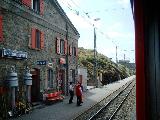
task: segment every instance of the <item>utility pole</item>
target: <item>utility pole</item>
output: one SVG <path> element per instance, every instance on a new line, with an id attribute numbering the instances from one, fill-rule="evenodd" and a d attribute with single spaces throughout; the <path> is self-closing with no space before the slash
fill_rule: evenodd
<path id="1" fill-rule="evenodd" d="M 68 50 L 68 42 L 69 44 L 68 37 L 68 23 L 66 23 L 66 38 L 67 42 L 67 46 L 66 50 L 67 48 L 66 57 L 66 95 L 68 95 L 68 88 L 69 74 L 69 61 L 68 58 L 69 60 L 68 56 L 69 57 L 68 53 L 69 55 Z"/>
<path id="2" fill-rule="evenodd" d="M 96 41 L 96 29 L 94 24 L 93 23 L 94 31 L 94 63 L 93 76 L 94 81 L 96 85 L 97 88 L 98 86 L 97 73 L 97 58 L 96 60 L 97 54 Z M 100 18 L 96 18 L 96 19 L 93 20 L 96 21 L 100 20 Z"/>
<path id="3" fill-rule="evenodd" d="M 96 50 L 96 30 L 95 30 L 95 27 L 94 27 L 94 71 L 93 71 L 94 82 L 95 82 L 97 88 L 98 87 L 98 81 L 97 81 L 97 60 L 96 60 L 96 56 L 97 56 L 97 50 Z M 94 26 L 94 25 L 93 25 Z"/>

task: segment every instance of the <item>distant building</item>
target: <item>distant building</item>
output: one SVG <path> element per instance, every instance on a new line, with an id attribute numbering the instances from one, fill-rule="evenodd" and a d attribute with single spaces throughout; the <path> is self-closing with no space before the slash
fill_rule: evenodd
<path id="1" fill-rule="evenodd" d="M 15 66 L 18 79 L 18 87 L 15 89 L 25 92 L 24 85 L 24 69 L 27 65 L 30 68 L 32 76 L 31 97 L 32 102 L 39 101 L 43 95 L 44 92 L 50 90 L 62 90 L 65 95 L 67 94 L 68 90 L 68 80 L 70 75 L 75 82 L 78 77 L 78 66 L 77 62 L 78 58 L 78 40 L 80 35 L 63 10 L 56 0 L 0 0 L 0 63 L 0 86 L 1 90 L 0 93 L 3 93 L 3 87 L 5 86 L 5 82 L 8 76 L 8 72 L 11 66 Z"/>
<path id="2" fill-rule="evenodd" d="M 87 74 L 87 68 L 83 67 L 80 67 L 79 65 L 78 70 L 78 74 L 79 78 L 78 79 L 81 84 L 82 82 L 83 90 L 86 91 L 87 89 L 87 79 L 88 81 Z"/>
<path id="3" fill-rule="evenodd" d="M 119 60 L 119 62 L 118 63 L 123 65 L 130 69 L 130 70 L 134 70 L 135 72 L 136 67 L 135 63 L 130 63 L 130 61 L 128 60 Z"/>
<path id="4" fill-rule="evenodd" d="M 129 63 L 131 61 L 129 60 L 119 60 L 119 63 Z"/>

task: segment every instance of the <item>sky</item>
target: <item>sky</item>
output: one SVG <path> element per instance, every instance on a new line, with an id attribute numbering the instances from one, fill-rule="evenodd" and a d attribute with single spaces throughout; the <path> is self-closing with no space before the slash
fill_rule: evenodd
<path id="1" fill-rule="evenodd" d="M 117 47 L 117 56 L 118 60 L 130 60 L 130 62 L 134 62 L 135 60 L 135 50 L 134 29 L 134 23 L 130 4 L 130 0 L 58 0 L 59 3 L 75 27 L 78 31 L 80 35 L 80 37 L 78 41 L 78 47 L 82 47 L 86 49 L 94 49 L 94 26 L 96 30 L 96 44 L 98 53 L 104 54 L 106 56 L 110 58 L 115 62 L 116 60 L 116 45 Z M 94 20 L 97 19 L 97 21 Z"/>

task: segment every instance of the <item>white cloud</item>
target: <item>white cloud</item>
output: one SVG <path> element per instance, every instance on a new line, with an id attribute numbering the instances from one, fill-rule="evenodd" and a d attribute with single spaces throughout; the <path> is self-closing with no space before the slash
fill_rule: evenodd
<path id="1" fill-rule="evenodd" d="M 109 58 L 112 58 L 112 60 L 116 59 L 114 57 L 115 54 L 116 56 L 116 49 L 113 47 L 109 47 L 101 48 L 103 47 L 98 47 L 98 50 L 96 50 L 100 53 L 101 53 Z"/>
<path id="2" fill-rule="evenodd" d="M 118 0 L 117 3 L 121 5 L 125 8 L 128 8 L 129 4 L 130 4 L 130 0 Z"/>
<path id="3" fill-rule="evenodd" d="M 91 28 L 91 24 L 90 26 L 89 23 L 83 18 L 82 17 L 75 14 L 71 12 L 68 12 L 67 15 L 71 20 L 75 26 L 75 27 L 82 28 Z"/>
<path id="4" fill-rule="evenodd" d="M 124 28 L 123 27 L 122 23 L 118 22 L 114 23 L 109 26 L 108 27 L 109 32 L 110 31 L 114 31 L 120 29 Z"/>
<path id="5" fill-rule="evenodd" d="M 105 34 L 108 35 L 110 38 L 115 39 L 119 38 L 120 39 L 125 39 L 123 40 L 127 39 L 132 38 L 133 34 L 132 36 L 132 33 L 127 33 L 114 31 L 110 31 Z"/>
<path id="6" fill-rule="evenodd" d="M 58 0 L 59 4 L 61 4 L 61 6 L 70 7 L 71 8 L 76 6 L 75 3 L 76 2 L 72 2 L 69 0 Z"/>
<path id="7" fill-rule="evenodd" d="M 90 15 L 90 19 L 86 16 L 82 10 L 88 9 L 89 11 L 91 8 L 100 9 L 106 9 L 106 8 L 107 7 L 103 8 L 103 3 L 99 1 L 100 6 L 95 7 L 94 3 L 97 3 L 94 1 L 89 0 L 93 3 L 94 4 L 88 4 L 90 2 L 86 2 L 85 3 L 87 7 L 88 8 L 84 9 L 83 8 L 82 4 L 84 4 L 84 1 L 80 0 L 57 0 L 62 3 L 61 4 L 67 14 L 67 15 L 79 32 L 80 34 L 80 38 L 78 43 L 79 47 L 83 47 L 89 49 L 93 49 L 93 24 L 93 22 L 98 29 L 96 29 L 97 37 L 97 48 L 98 52 L 103 54 L 115 61 L 116 55 L 116 50 L 115 48 L 116 44 L 119 48 L 117 49 L 127 49 L 134 48 L 134 35 L 129 26 L 131 25 L 130 21 L 128 24 L 128 19 L 125 18 L 129 16 L 130 15 L 126 15 L 126 13 L 124 17 L 122 13 L 120 10 L 117 15 L 116 13 L 117 13 L 116 11 L 112 11 L 116 17 L 114 16 L 108 16 L 112 18 L 113 19 L 104 19 L 108 17 L 106 16 L 111 14 L 107 13 L 108 14 L 98 14 Z M 112 6 L 116 7 L 117 11 L 118 9 L 122 10 L 122 8 L 124 8 L 128 11 L 129 6 L 130 8 L 130 0 L 115 0 L 113 1 L 113 5 L 111 4 L 109 8 L 108 9 L 112 9 Z M 133 52 L 128 52 L 131 54 L 127 54 L 125 51 L 126 55 L 126 59 L 128 58 L 132 59 L 134 57 Z M 118 55 L 119 59 L 123 59 L 124 52 L 120 51 L 118 51 Z M 93 19 L 97 17 L 98 15 L 101 19 L 101 20 L 94 22 Z M 79 15 L 75 13 L 79 11 Z M 80 6 L 80 8 L 78 7 L 76 6 Z M 112 2 L 108 2 L 111 3 L 112 3 Z M 109 12 L 111 11 L 106 11 Z M 123 13 L 125 12 L 124 10 Z M 102 21 L 105 20 L 104 22 Z M 124 20 L 123 22 L 121 21 Z"/>
<path id="8" fill-rule="evenodd" d="M 133 39 L 134 35 L 132 32 L 128 31 L 127 32 L 125 28 L 124 30 L 125 26 L 121 23 L 117 22 L 109 26 L 105 33 L 106 35 L 107 36 L 111 39 Z"/>
<path id="9" fill-rule="evenodd" d="M 106 47 L 98 47 L 98 50 L 96 50 L 100 53 L 101 53 L 109 58 L 112 58 L 112 61 L 116 62 L 116 46 L 111 46 L 107 45 Z M 123 51 L 118 48 L 117 51 L 117 56 L 118 60 L 120 60 L 124 59 L 124 55 L 125 53 L 125 58 L 126 60 L 130 60 L 131 62 L 135 61 L 133 60 L 135 55 L 134 51 L 128 51 L 130 50 L 126 51 Z"/>

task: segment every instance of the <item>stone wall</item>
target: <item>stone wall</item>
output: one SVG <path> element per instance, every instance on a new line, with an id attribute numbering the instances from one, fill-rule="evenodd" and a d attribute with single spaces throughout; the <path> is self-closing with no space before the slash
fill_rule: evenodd
<path id="1" fill-rule="evenodd" d="M 36 13 L 30 8 L 29 8 L 22 4 L 20 4 L 12 0 L 1 0 L 0 3 L 0 13 L 3 17 L 3 30 L 4 40 L 0 45 L 0 49 L 5 48 L 14 50 L 23 51 L 28 53 L 28 58 L 23 60 L 17 60 L 10 58 L 0 58 L 0 70 L 1 74 L 4 70 L 6 75 L 7 68 L 8 70 L 12 64 L 16 66 L 19 77 L 19 79 L 23 79 L 23 69 L 27 65 L 31 69 L 35 68 L 40 69 L 40 87 L 42 92 L 46 87 L 47 71 L 49 68 L 45 65 L 37 65 L 37 61 L 40 60 L 45 60 L 49 63 L 54 63 L 53 66 L 54 80 L 54 84 L 56 84 L 57 74 L 57 67 L 60 67 L 59 62 L 59 58 L 63 57 L 64 58 L 71 60 L 68 69 L 76 69 L 77 72 L 77 62 L 72 62 L 72 60 L 78 59 L 74 56 L 69 56 L 68 59 L 66 55 L 57 55 L 55 45 L 56 41 L 56 37 L 58 36 L 63 39 L 65 39 L 67 35 L 68 39 L 68 45 L 72 44 L 76 47 L 78 47 L 78 42 L 79 34 L 76 33 L 73 29 L 73 28 L 72 24 L 67 22 L 65 17 L 61 15 L 57 8 L 55 8 L 54 2 L 51 0 L 44 0 L 44 15 L 40 15 Z M 39 50 L 31 49 L 29 45 L 30 44 L 31 36 L 31 30 L 33 27 L 39 29 L 39 30 L 44 32 L 44 39 L 45 41 L 43 50 Z M 69 76 L 69 73 L 65 66 L 61 69 L 65 69 L 66 73 L 65 80 L 65 90 L 67 90 L 67 76 Z M 5 80 L 5 75 L 0 74 L 0 81 Z M 69 26 L 68 31 L 67 33 L 66 23 Z"/>

